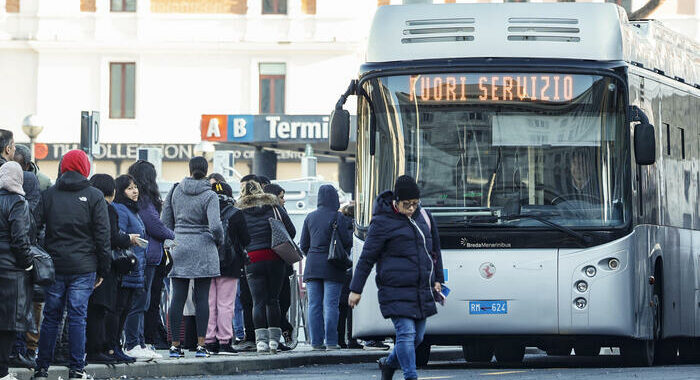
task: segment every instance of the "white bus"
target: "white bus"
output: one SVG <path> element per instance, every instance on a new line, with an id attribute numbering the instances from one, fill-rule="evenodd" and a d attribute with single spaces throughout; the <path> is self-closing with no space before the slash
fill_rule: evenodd
<path id="1" fill-rule="evenodd" d="M 335 150 L 347 149 L 349 123 L 343 105 L 349 95 L 357 95 L 358 122 L 355 244 L 360 250 L 369 225 L 375 197 L 404 173 L 416 177 L 422 192 L 422 206 L 431 211 L 439 227 L 446 282 L 452 292 L 438 314 L 428 320 L 426 342 L 417 351 L 419 364 L 428 362 L 430 345 L 461 345 L 468 361 L 521 361 L 525 346 L 537 346 L 553 355 L 598 355 L 601 347 L 619 347 L 627 363 L 644 365 L 700 355 L 700 178 L 697 171 L 700 164 L 700 46 L 652 21 L 628 21 L 624 10 L 612 4 L 526 4 L 465 4 L 386 6 L 377 11 L 368 41 L 367 61 L 338 103 L 332 116 L 330 145 Z M 380 316 L 374 283 L 368 282 L 361 305 L 354 310 L 353 333 L 360 338 L 392 336 L 392 325 Z"/>

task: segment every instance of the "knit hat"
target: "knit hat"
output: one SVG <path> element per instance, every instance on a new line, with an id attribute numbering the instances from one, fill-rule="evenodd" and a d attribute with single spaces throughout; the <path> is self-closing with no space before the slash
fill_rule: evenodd
<path id="1" fill-rule="evenodd" d="M 228 197 L 232 197 L 233 195 L 231 186 L 224 182 L 219 182 L 212 185 L 212 190 L 219 195 L 224 195 Z"/>
<path id="2" fill-rule="evenodd" d="M 396 181 L 394 187 L 394 195 L 398 201 L 414 199 L 420 199 L 420 190 L 413 177 L 406 175 L 401 175 Z"/>
<path id="3" fill-rule="evenodd" d="M 83 176 L 87 178 L 90 173 L 90 163 L 89 159 L 87 155 L 84 151 L 80 150 L 71 150 L 63 156 L 60 168 L 61 174 L 62 174 L 68 171 L 73 171 L 77 172 Z"/>
<path id="4" fill-rule="evenodd" d="M 15 193 L 21 195 L 25 195 L 23 188 L 23 172 L 21 166 L 17 162 L 11 161 L 0 166 L 0 189 L 4 189 L 10 192 Z"/>

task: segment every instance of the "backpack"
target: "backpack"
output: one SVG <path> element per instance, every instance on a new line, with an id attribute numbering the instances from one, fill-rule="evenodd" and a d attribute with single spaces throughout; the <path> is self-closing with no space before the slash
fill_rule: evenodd
<path id="1" fill-rule="evenodd" d="M 224 244 L 219 247 L 219 255 L 220 267 L 227 267 L 233 264 L 235 256 L 236 247 L 229 234 L 229 223 L 232 216 L 240 210 L 235 207 L 231 204 L 228 204 L 220 213 L 221 220 L 224 234 Z"/>

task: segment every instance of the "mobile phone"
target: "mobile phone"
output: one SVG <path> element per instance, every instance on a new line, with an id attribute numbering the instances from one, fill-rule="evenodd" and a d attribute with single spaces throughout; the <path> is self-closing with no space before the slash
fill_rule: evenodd
<path id="1" fill-rule="evenodd" d="M 441 285 L 441 293 L 445 298 L 449 295 L 451 291 L 446 285 L 442 284 Z"/>
<path id="2" fill-rule="evenodd" d="M 144 239 L 139 237 L 139 238 L 135 239 L 137 240 L 137 244 L 141 247 L 144 248 L 148 246 L 148 240 Z"/>

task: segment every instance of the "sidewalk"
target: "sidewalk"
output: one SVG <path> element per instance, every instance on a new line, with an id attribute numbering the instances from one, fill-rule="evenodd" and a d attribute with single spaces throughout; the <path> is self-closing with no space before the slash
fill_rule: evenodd
<path id="1" fill-rule="evenodd" d="M 254 353 L 242 353 L 231 356 L 212 355 L 212 357 L 204 359 L 194 357 L 194 353 L 186 352 L 186 357 L 181 359 L 171 359 L 167 358 L 168 351 L 159 351 L 166 359 L 150 362 L 140 362 L 129 365 L 119 365 L 115 367 L 109 367 L 105 365 L 88 365 L 85 371 L 98 379 L 130 378 L 169 377 L 198 376 L 220 376 L 237 374 L 243 372 L 297 367 L 311 365 L 348 364 L 374 362 L 379 358 L 388 354 L 388 351 L 342 350 L 327 352 L 312 351 L 309 345 L 299 345 L 294 351 L 272 355 L 262 355 Z M 433 347 L 430 359 L 439 361 L 461 359 L 462 355 L 461 348 L 455 347 Z M 68 368 L 52 366 L 49 372 L 49 380 L 68 379 Z M 26 369 L 9 369 L 21 380 L 29 380 L 34 372 Z"/>

